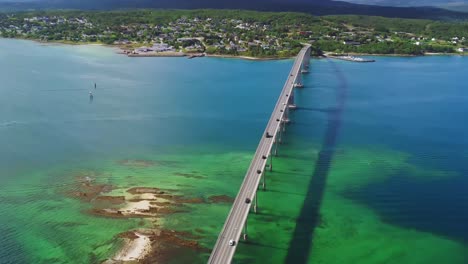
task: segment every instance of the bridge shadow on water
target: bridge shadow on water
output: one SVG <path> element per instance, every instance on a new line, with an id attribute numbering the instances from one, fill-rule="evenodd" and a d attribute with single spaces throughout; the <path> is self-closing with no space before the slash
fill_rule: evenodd
<path id="1" fill-rule="evenodd" d="M 340 111 L 339 109 L 335 108 L 322 108 L 304 107 L 298 107 L 297 110 L 300 111 L 309 111 L 318 112 L 327 113 L 329 114 L 335 112 Z"/>
<path id="2" fill-rule="evenodd" d="M 293 237 L 290 243 L 287 256 L 284 263 L 293 264 L 307 263 L 310 255 L 310 251 L 313 241 L 313 237 L 315 229 L 320 223 L 320 208 L 323 198 L 328 175 L 335 151 L 338 136 L 341 125 L 341 121 L 346 99 L 347 91 L 347 82 L 343 74 L 333 62 L 329 60 L 334 70 L 339 82 L 336 88 L 336 94 L 337 104 L 336 108 L 322 109 L 303 109 L 306 110 L 319 111 L 327 114 L 327 126 L 324 138 L 311 180 L 308 185 L 306 196 L 299 215 L 296 221 L 296 226 L 293 233 Z"/>

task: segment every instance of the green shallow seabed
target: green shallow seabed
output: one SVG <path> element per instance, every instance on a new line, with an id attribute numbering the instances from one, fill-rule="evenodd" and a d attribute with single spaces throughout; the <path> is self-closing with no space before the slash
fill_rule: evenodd
<path id="1" fill-rule="evenodd" d="M 63 193 L 63 189 L 73 185 L 78 175 L 90 175 L 98 182 L 117 186 L 109 195 L 123 195 L 128 188 L 142 186 L 174 190 L 187 197 L 201 197 L 206 199 L 210 196 L 226 194 L 234 198 L 252 156 L 248 151 L 224 152 L 206 147 L 183 155 L 176 153 L 139 155 L 135 160 L 154 161 L 152 166 L 125 166 L 118 162 L 130 157 L 122 157 L 63 166 L 47 171 L 35 173 L 35 182 L 19 185 L 4 193 L 2 198 L 9 204 L 5 215 L 20 232 L 17 241 L 22 247 L 30 263 L 98 263 L 112 256 L 121 245 L 116 235 L 128 230 L 155 226 L 151 220 L 129 219 L 111 219 L 87 215 L 84 210 L 91 208 L 88 203 L 69 198 Z M 313 242 L 310 248 L 309 263 L 465 263 L 468 258 L 467 246 L 435 235 L 384 224 L 375 213 L 364 206 L 343 197 L 341 193 L 349 188 L 357 188 L 386 178 L 398 171 L 403 171 L 410 177 L 416 177 L 423 181 L 443 177 L 453 177 L 455 173 L 427 170 L 409 164 L 407 154 L 381 149 L 368 149 L 345 147 L 336 152 L 326 181 L 325 190 L 320 208 L 320 216 L 313 234 Z M 240 244 L 234 263 L 283 263 L 287 256 L 296 225 L 296 220 L 303 204 L 319 151 L 317 146 L 312 145 L 300 147 L 293 143 L 280 146 L 280 156 L 274 160 L 274 171 L 267 173 L 267 191 L 258 191 L 259 213 L 250 215 L 248 224 L 249 242 Z M 200 244 L 208 249 L 212 247 L 230 209 L 230 204 L 206 204 L 187 204 L 191 212 L 169 215 L 156 224 L 165 228 L 191 232 L 199 237 Z M 184 253 L 174 259 L 173 263 L 204 263 L 208 257 L 207 253 L 198 253 L 188 249 L 180 249 Z M 314 221 L 306 218 L 300 221 Z"/>
<path id="2" fill-rule="evenodd" d="M 208 200 L 209 196 L 226 194 L 233 197 L 253 154 L 245 152 L 221 152 L 206 147 L 191 152 L 184 148 L 188 154 L 179 155 L 177 150 L 163 154 L 142 154 L 130 159 L 155 162 L 148 166 L 129 166 L 120 164 L 119 161 L 129 159 L 129 157 L 119 157 L 106 160 L 87 161 L 79 164 L 66 164 L 46 171 L 34 172 L 34 177 L 28 176 L 28 181 L 10 186 L 2 194 L 2 200 L 7 205 L 4 217 L 9 220 L 11 228 L 17 230 L 16 241 L 22 249 L 22 255 L 27 256 L 25 263 L 99 263 L 115 254 L 121 245 L 117 235 L 128 230 L 140 228 L 162 227 L 182 231 L 192 231 L 195 227 L 203 235 L 202 244 L 207 248 L 211 247 L 230 207 L 230 204 L 187 204 L 185 209 L 193 212 L 170 215 L 160 221 L 133 219 L 113 219 L 89 215 L 85 212 L 93 205 L 67 196 L 66 191 L 74 188 L 79 177 L 90 176 L 96 183 L 113 185 L 115 189 L 105 195 L 125 195 L 128 188 L 139 186 L 167 189 L 189 198 L 201 197 Z M 202 263 L 206 257 L 192 251 L 189 256 L 199 258 Z"/>
<path id="3" fill-rule="evenodd" d="M 426 170 L 408 163 L 409 158 L 407 154 L 386 149 L 371 149 L 355 148 L 350 146 L 342 148 L 336 152 L 326 180 L 323 199 L 320 205 L 318 218 L 313 232 L 311 245 L 306 255 L 308 263 L 458 263 L 468 263 L 468 246 L 436 235 L 398 227 L 382 222 L 377 214 L 365 206 L 343 197 L 344 190 L 362 187 L 373 182 L 381 181 L 401 171 L 408 177 L 415 177 L 423 182 L 443 177 L 454 177 L 455 173 L 449 172 Z M 250 215 L 248 228 L 249 240 L 239 247 L 235 263 L 302 263 L 299 258 L 291 249 L 291 240 L 296 226 L 303 220 L 306 226 L 315 223 L 312 215 L 295 222 L 306 199 L 307 185 L 311 179 L 319 151 L 317 147 L 304 148 L 284 146 L 280 149 L 280 158 L 275 160 L 273 172 L 268 174 L 269 183 L 267 192 L 260 192 L 259 197 L 260 213 Z M 307 230 L 299 231 L 298 241 L 307 240 Z M 299 249 L 295 253 L 304 251 L 304 249 Z M 317 208 L 307 208 L 311 211 Z M 304 246 L 299 242 L 298 246 Z"/>

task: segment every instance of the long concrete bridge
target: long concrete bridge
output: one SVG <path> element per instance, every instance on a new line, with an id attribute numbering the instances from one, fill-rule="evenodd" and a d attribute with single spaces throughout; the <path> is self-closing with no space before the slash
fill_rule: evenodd
<path id="1" fill-rule="evenodd" d="M 277 156 L 278 146 L 281 141 L 286 128 L 287 123 L 289 123 L 289 112 L 297 107 L 294 103 L 294 89 L 303 87 L 302 78 L 302 74 L 308 72 L 309 66 L 311 48 L 308 44 L 300 52 L 296 58 L 293 66 L 277 102 L 261 140 L 233 205 L 211 254 L 208 263 L 213 264 L 226 264 L 231 263 L 241 237 L 245 240 L 247 239 L 247 220 L 250 210 L 257 212 L 257 193 L 261 183 L 262 189 L 266 188 L 265 170 L 273 170 L 273 156 Z"/>

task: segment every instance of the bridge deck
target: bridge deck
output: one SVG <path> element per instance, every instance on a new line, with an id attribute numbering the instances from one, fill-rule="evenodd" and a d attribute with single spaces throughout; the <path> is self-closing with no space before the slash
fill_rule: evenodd
<path id="1" fill-rule="evenodd" d="M 253 159 L 229 214 L 209 259 L 208 263 L 226 264 L 231 262 L 235 252 L 250 210 L 253 203 L 246 203 L 246 197 L 253 201 L 255 196 L 268 159 L 263 157 L 269 157 L 275 142 L 275 138 L 281 126 L 282 121 L 285 116 L 291 95 L 293 91 L 296 81 L 301 73 L 302 64 L 309 50 L 311 46 L 306 46 L 301 50 L 296 59 L 271 116 L 265 131 L 261 139 Z M 231 246 L 229 243 L 230 240 L 236 241 L 235 245 Z M 273 137 L 265 137 L 267 132 Z"/>

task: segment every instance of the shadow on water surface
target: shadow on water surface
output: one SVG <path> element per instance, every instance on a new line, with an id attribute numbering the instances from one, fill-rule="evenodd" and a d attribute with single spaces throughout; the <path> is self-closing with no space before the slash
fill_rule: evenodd
<path id="1" fill-rule="evenodd" d="M 341 111 L 340 109 L 334 108 L 322 108 L 304 107 L 298 107 L 297 110 L 302 111 L 323 112 L 321 113 L 331 113 L 339 111 Z"/>
<path id="2" fill-rule="evenodd" d="M 303 206 L 296 221 L 296 225 L 286 258 L 284 263 L 295 264 L 307 263 L 309 257 L 315 228 L 320 225 L 320 217 L 319 213 L 325 189 L 327 178 L 337 143 L 338 134 L 341 126 L 341 119 L 345 104 L 347 93 L 347 82 L 343 74 L 333 62 L 329 60 L 339 81 L 336 91 L 337 106 L 331 111 L 322 111 L 327 113 L 327 126 L 324 139 L 322 143 L 321 150 L 318 156 L 312 178 L 309 184 Z M 313 111 L 317 109 L 309 109 Z"/>

